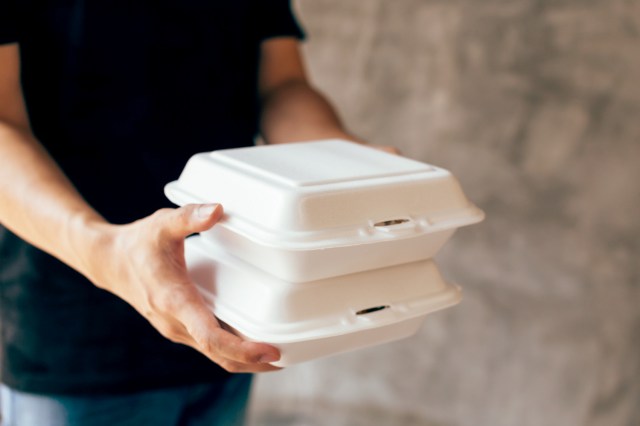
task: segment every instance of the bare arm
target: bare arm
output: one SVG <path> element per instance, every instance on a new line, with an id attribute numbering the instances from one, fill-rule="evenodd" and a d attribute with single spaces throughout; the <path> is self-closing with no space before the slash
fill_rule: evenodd
<path id="1" fill-rule="evenodd" d="M 148 217 L 127 225 L 111 225 L 87 204 L 31 132 L 20 86 L 18 45 L 0 46 L 0 223 L 33 245 L 55 256 L 87 277 L 96 285 L 121 297 L 146 317 L 153 326 L 170 340 L 192 346 L 229 371 L 265 371 L 275 369 L 264 362 L 273 362 L 279 358 L 278 350 L 268 345 L 246 342 L 222 329 L 203 301 L 188 277 L 184 260 L 184 237 L 208 229 L 220 218 L 223 209 L 215 205 L 191 205 L 178 209 L 163 209 Z"/>
<path id="2" fill-rule="evenodd" d="M 361 143 L 367 143 L 349 132 L 343 124 L 334 108 L 325 96 L 311 85 L 307 76 L 300 51 L 298 40 L 292 37 L 280 37 L 266 40 L 262 43 L 259 86 L 262 102 L 261 133 L 267 143 L 282 143 L 335 138 L 339 138 Z M 375 148 L 395 154 L 400 152 L 393 146 L 375 146 Z"/>
<path id="3" fill-rule="evenodd" d="M 0 131 L 0 157 L 2 164 L 0 171 L 0 222 L 27 241 L 52 254 L 82 273 L 88 274 L 88 265 L 83 257 L 96 234 L 92 232 L 87 237 L 78 238 L 83 228 L 91 229 L 87 223 L 100 224 L 104 222 L 100 216 L 84 202 L 80 196 L 44 149 L 35 139 L 30 128 L 20 87 L 18 49 L 16 45 L 0 46 Z"/>
<path id="4" fill-rule="evenodd" d="M 259 87 L 263 108 L 261 124 L 262 134 L 268 143 L 278 143 L 330 138 L 341 138 L 355 141 L 357 138 L 350 134 L 344 127 L 333 107 L 326 98 L 309 83 L 296 39 L 291 37 L 268 39 L 262 44 Z"/>

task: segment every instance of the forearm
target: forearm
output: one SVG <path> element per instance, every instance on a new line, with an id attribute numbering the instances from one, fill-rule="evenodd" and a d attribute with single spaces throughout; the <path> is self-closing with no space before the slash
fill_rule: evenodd
<path id="1" fill-rule="evenodd" d="M 261 121 L 261 129 L 263 138 L 269 143 L 282 143 L 320 139 L 339 138 L 357 141 L 357 138 L 352 135 L 345 129 L 333 107 L 324 96 L 317 91 L 304 80 L 293 80 L 284 83 L 267 93 L 263 98 L 263 105 Z"/>
<path id="2" fill-rule="evenodd" d="M 106 222 L 81 197 L 56 164 L 28 130 L 0 120 L 0 156 L 2 167 L 0 167 L 0 223 L 25 240 L 58 258 L 81 273 L 88 274 L 87 256 L 99 235 L 96 229 Z"/>
<path id="3" fill-rule="evenodd" d="M 87 204 L 39 142 L 32 135 L 20 83 L 18 44 L 0 46 L 0 223 L 30 243 L 55 256 L 87 277 L 97 286 L 118 296 L 135 308 L 163 335 L 173 341 L 189 345 L 229 371 L 238 372 L 270 371 L 276 368 L 267 363 L 280 359 L 277 349 L 268 345 L 244 341 L 221 327 L 188 275 L 184 254 L 184 237 L 210 229 L 222 216 L 222 209 L 216 205 L 188 205 L 178 209 L 161 209 L 149 216 L 126 225 L 110 225 Z"/>

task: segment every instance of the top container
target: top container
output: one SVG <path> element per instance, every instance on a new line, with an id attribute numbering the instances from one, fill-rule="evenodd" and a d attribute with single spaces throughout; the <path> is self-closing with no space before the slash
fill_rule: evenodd
<path id="1" fill-rule="evenodd" d="M 231 149 L 193 155 L 178 180 L 170 183 L 165 188 L 166 196 L 177 205 L 218 202 L 226 209 L 224 218 L 210 230 L 202 234 L 204 238 L 263 270 L 287 281 L 304 282 L 426 259 L 434 255 L 458 227 L 481 221 L 485 215 L 466 198 L 455 178 L 444 169 L 346 141 L 328 140 L 322 141 Z"/>

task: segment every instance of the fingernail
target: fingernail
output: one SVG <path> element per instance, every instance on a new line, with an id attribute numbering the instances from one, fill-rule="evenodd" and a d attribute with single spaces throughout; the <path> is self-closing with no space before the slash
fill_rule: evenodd
<path id="1" fill-rule="evenodd" d="M 219 204 L 203 204 L 205 205 L 200 205 L 196 211 L 198 218 L 203 219 L 208 219 L 214 212 L 217 208 Z"/>
<path id="2" fill-rule="evenodd" d="M 280 358 L 280 356 L 273 354 L 265 354 L 261 356 L 259 360 L 260 363 L 269 363 L 278 361 Z"/>

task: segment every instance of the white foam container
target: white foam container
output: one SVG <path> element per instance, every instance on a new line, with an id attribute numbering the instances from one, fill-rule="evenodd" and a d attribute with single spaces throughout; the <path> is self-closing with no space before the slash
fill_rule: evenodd
<path id="1" fill-rule="evenodd" d="M 169 199 L 179 205 L 191 203 L 221 203 L 225 210 L 225 217 L 203 236 L 233 254 L 271 274 L 288 281 L 304 282 L 431 258 L 451 236 L 457 228 L 481 221 L 485 215 L 467 199 L 456 179 L 444 169 L 347 141 L 329 140 L 322 141 L 232 149 L 197 154 L 189 160 L 178 180 L 167 184 L 164 191 Z"/>
<path id="2" fill-rule="evenodd" d="M 292 283 L 272 276 L 218 249 L 203 237 L 197 236 L 185 240 L 185 257 L 190 275 L 218 318 L 228 324 L 241 336 L 249 340 L 268 343 L 280 348 L 282 358 L 275 365 L 282 367 L 325 356 L 405 338 L 415 333 L 429 313 L 454 305 L 461 300 L 461 292 L 458 287 L 445 281 L 432 261 L 422 261 L 303 283 Z"/>

